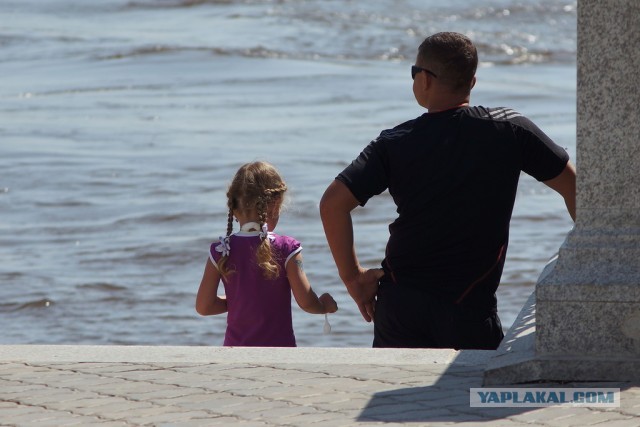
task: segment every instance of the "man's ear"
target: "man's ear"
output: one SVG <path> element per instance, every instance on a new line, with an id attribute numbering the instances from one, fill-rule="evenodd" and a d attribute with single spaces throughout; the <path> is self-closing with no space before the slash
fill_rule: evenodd
<path id="1" fill-rule="evenodd" d="M 431 82 L 430 76 L 426 75 L 424 75 L 422 80 L 423 80 L 424 83 L 422 85 L 422 90 L 425 91 L 429 89 L 432 83 Z"/>
<path id="2" fill-rule="evenodd" d="M 477 80 L 475 76 L 472 79 L 470 89 L 474 89 L 473 88 L 475 85 Z"/>

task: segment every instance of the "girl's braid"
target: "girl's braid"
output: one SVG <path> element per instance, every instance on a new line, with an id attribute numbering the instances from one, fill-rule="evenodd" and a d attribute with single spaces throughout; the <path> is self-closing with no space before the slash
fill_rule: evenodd
<path id="1" fill-rule="evenodd" d="M 262 227 L 267 221 L 267 201 L 266 203 L 265 197 L 260 195 L 258 197 L 256 201 L 256 208 L 258 216 L 260 227 Z"/>
<path id="2" fill-rule="evenodd" d="M 233 208 L 232 210 L 233 203 L 230 198 L 229 203 L 229 208 L 227 226 L 226 238 L 229 238 L 233 231 Z M 225 276 L 231 272 L 227 267 L 226 264 L 228 257 L 227 255 L 223 255 L 218 261 L 218 269 L 222 276 Z M 225 244 L 222 241 L 221 244 Z"/>
<path id="3" fill-rule="evenodd" d="M 228 214 L 227 232 L 226 235 L 227 237 L 231 235 L 233 231 L 233 211 L 230 207 Z"/>
<path id="4" fill-rule="evenodd" d="M 273 258 L 270 242 L 268 237 L 265 232 L 257 249 L 257 261 L 259 265 L 263 270 L 263 273 L 266 278 L 275 278 L 279 275 L 280 269 L 278 265 Z M 257 198 L 256 207 L 261 227 L 266 224 L 267 220 L 268 197 L 261 195 Z"/>
<path id="5" fill-rule="evenodd" d="M 272 188 L 264 190 L 264 194 L 267 199 L 270 200 L 275 196 L 284 193 L 287 189 L 287 188 L 286 184 L 282 183 L 279 187 Z"/>

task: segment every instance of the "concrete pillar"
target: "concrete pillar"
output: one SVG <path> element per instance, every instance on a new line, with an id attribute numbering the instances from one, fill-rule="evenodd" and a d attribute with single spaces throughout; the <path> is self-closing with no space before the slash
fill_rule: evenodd
<path id="1" fill-rule="evenodd" d="M 583 381 L 598 380 L 640 380 L 640 104 L 640 0 L 578 0 L 578 55 L 577 164 L 578 176 L 576 225 L 560 249 L 558 259 L 546 268 L 536 286 L 536 290 L 491 362 L 485 374 L 485 385 L 543 380 Z"/>

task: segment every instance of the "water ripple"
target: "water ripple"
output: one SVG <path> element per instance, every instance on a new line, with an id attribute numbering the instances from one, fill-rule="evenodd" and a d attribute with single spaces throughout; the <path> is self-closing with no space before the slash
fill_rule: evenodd
<path id="1" fill-rule="evenodd" d="M 26 310 L 33 310 L 38 309 L 47 308 L 54 305 L 54 301 L 48 298 L 43 298 L 35 300 L 29 301 L 25 303 L 4 303 L 0 304 L 0 312 L 16 312 Z"/>

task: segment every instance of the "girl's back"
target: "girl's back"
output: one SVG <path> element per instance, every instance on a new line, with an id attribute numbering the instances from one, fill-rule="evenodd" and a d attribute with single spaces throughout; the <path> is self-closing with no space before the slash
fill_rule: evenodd
<path id="1" fill-rule="evenodd" d="M 230 236 L 229 243 L 232 248 L 226 264 L 234 273 L 223 279 L 228 309 L 227 329 L 224 342 L 224 346 L 263 346 L 294 347 L 296 343 L 292 325 L 291 302 L 291 289 L 286 274 L 286 262 L 302 249 L 299 242 L 292 238 L 271 233 L 268 234 L 274 259 L 280 267 L 279 275 L 273 279 L 265 278 L 262 270 L 256 262 L 256 249 L 260 242 L 259 232 L 249 232 L 241 231 Z M 215 249 L 222 243 L 213 243 L 210 252 L 213 261 L 217 263 L 222 254 Z"/>

